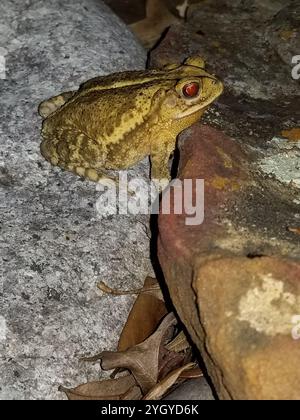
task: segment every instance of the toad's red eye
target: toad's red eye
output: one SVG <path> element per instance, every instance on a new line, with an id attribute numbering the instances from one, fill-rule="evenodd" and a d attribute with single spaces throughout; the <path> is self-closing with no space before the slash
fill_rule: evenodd
<path id="1" fill-rule="evenodd" d="M 199 84 L 196 82 L 192 82 L 187 84 L 183 87 L 182 91 L 185 97 L 192 98 L 198 95 L 200 88 Z"/>

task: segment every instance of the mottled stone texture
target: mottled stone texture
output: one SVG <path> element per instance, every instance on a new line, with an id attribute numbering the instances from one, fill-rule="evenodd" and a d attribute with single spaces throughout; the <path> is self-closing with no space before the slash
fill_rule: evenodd
<path id="1" fill-rule="evenodd" d="M 251 259 L 241 258 L 221 258 L 205 262 L 201 261 L 194 278 L 193 287 L 196 293 L 207 358 L 206 363 L 219 395 L 222 399 L 265 400 L 300 400 L 300 370 L 299 366 L 300 348 L 299 342 L 291 337 L 293 328 L 299 330 L 299 318 L 297 327 L 292 321 L 295 315 L 300 313 L 300 264 L 290 260 L 266 257 Z"/>
<path id="2" fill-rule="evenodd" d="M 294 223 L 299 207 L 293 201 L 294 195 L 292 189 L 287 191 L 272 180 L 262 179 L 254 164 L 234 140 L 207 126 L 195 127 L 184 134 L 185 143 L 181 150 L 180 179 L 205 179 L 205 222 L 197 226 L 186 226 L 186 215 L 161 215 L 159 219 L 159 257 L 172 300 L 180 317 L 200 351 L 219 397 L 223 399 L 300 399 L 299 343 L 292 336 L 294 316 L 300 315 L 300 268 L 299 237 L 286 229 Z"/>
<path id="3" fill-rule="evenodd" d="M 202 53 L 211 68 L 225 80 L 225 93 L 205 116 L 205 123 L 215 127 L 197 125 L 186 132 L 179 141 L 181 148 L 179 172 L 179 179 L 205 179 L 205 222 L 198 226 L 185 226 L 186 215 L 160 215 L 159 220 L 159 259 L 172 299 L 180 317 L 201 352 L 210 377 L 220 398 L 227 399 L 300 399 L 300 372 L 299 361 L 300 343 L 296 340 L 300 309 L 300 238 L 299 141 L 290 142 L 283 138 L 283 130 L 300 127 L 299 81 L 292 78 L 292 56 L 300 54 L 299 33 L 299 1 L 227 1 L 207 0 L 189 11 L 188 24 L 172 28 L 162 44 L 153 54 L 152 64 L 163 63 L 188 54 Z"/>
<path id="4" fill-rule="evenodd" d="M 205 377 L 201 377 L 201 378 L 189 380 L 184 383 L 163 399 L 169 401 L 184 400 L 186 401 L 191 400 L 215 400 L 210 387 L 204 378 Z"/>
<path id="5" fill-rule="evenodd" d="M 64 90 L 77 88 L 80 83 L 96 75 L 135 68 L 144 68 L 146 58 L 144 51 L 125 27 L 100 0 L 86 0 L 7 0 L 0 3 L 0 51 L 6 55 L 6 80 L 0 79 L 0 211 L 1 258 L 0 353 L 0 399 L 35 398 L 64 398 L 57 390 L 59 384 L 74 385 L 96 377 L 99 370 L 94 366 L 79 365 L 78 360 L 80 355 L 114 347 L 131 303 L 131 298 L 103 296 L 96 290 L 96 283 L 100 278 L 115 287 L 130 288 L 140 286 L 151 269 L 149 258 L 149 240 L 146 229 L 148 218 L 143 216 L 113 216 L 102 219 L 96 210 L 96 203 L 100 196 L 94 184 L 51 167 L 39 154 L 41 120 L 37 113 L 38 102 Z M 135 170 L 142 176 L 148 176 L 147 163 Z"/>

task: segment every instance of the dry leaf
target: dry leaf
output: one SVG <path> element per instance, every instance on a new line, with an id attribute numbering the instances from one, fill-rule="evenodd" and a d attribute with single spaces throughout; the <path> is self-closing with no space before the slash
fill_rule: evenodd
<path id="1" fill-rule="evenodd" d="M 159 375 L 159 380 L 163 378 L 175 369 L 182 366 L 191 361 L 192 357 L 192 353 L 191 348 L 183 331 L 181 331 L 174 339 L 161 348 L 160 353 L 159 368 L 160 366 Z"/>
<path id="2" fill-rule="evenodd" d="M 131 347 L 141 343 L 151 335 L 157 328 L 160 322 L 167 312 L 160 287 L 156 279 L 148 277 L 145 281 L 144 286 L 139 295 L 129 315 L 123 331 L 122 331 L 118 345 L 118 351 L 124 351 Z"/>
<path id="3" fill-rule="evenodd" d="M 159 368 L 158 379 L 159 381 L 169 374 L 172 371 L 177 368 L 182 366 L 191 361 L 192 355 L 191 351 L 178 353 L 169 351 L 162 345 L 160 349 L 159 356 Z"/>
<path id="4" fill-rule="evenodd" d="M 182 372 L 180 375 L 180 379 L 196 379 L 204 376 L 202 370 L 198 367 L 195 368 L 187 371 Z"/>
<path id="5" fill-rule="evenodd" d="M 280 34 L 281 39 L 284 39 L 282 40 L 287 41 L 291 39 L 296 36 L 297 36 L 297 30 L 295 29 L 291 29 L 287 30 L 284 30 L 280 31 L 279 36 Z"/>
<path id="6" fill-rule="evenodd" d="M 176 320 L 173 314 L 169 313 L 163 320 L 155 333 L 150 336 L 147 340 L 125 351 L 119 352 L 112 352 L 108 351 L 102 352 L 99 356 L 102 360 L 102 369 L 107 370 L 115 369 L 121 367 L 129 370 L 133 375 L 144 393 L 148 392 L 157 382 L 159 371 L 159 355 L 161 343 L 164 338 L 169 332 L 169 330 L 173 330 L 176 324 Z"/>
<path id="7" fill-rule="evenodd" d="M 117 296 L 133 295 L 137 295 L 141 293 L 143 289 L 142 288 L 136 289 L 126 290 L 122 290 L 109 287 L 105 282 L 101 281 L 97 284 L 97 286 L 103 293 L 112 295 Z"/>
<path id="8" fill-rule="evenodd" d="M 171 372 L 162 380 L 151 389 L 143 398 L 145 400 L 156 400 L 161 399 L 166 392 L 174 385 L 179 378 L 181 374 L 185 371 L 193 369 L 196 365 L 193 363 L 188 363 L 188 364 Z"/>
<path id="9" fill-rule="evenodd" d="M 142 20 L 131 25 L 130 26 L 132 30 L 137 36 L 141 41 L 146 48 L 152 48 L 159 39 L 165 30 L 173 24 L 177 23 L 181 20 L 178 18 L 169 11 L 162 0 L 148 0 L 146 10 L 146 18 Z"/>
<path id="10" fill-rule="evenodd" d="M 171 342 L 166 345 L 166 349 L 170 350 L 168 351 L 180 352 L 184 351 L 190 348 L 190 345 L 184 332 L 182 330 Z"/>
<path id="11" fill-rule="evenodd" d="M 132 295 L 149 294 L 154 296 L 158 299 L 163 301 L 164 303 L 164 298 L 160 287 L 156 279 L 155 278 L 147 277 L 145 281 L 144 285 L 142 288 L 127 290 L 122 290 L 109 287 L 105 282 L 101 281 L 97 284 L 97 287 L 104 293 L 116 296 Z"/>
<path id="12" fill-rule="evenodd" d="M 155 278 L 147 277 L 145 280 L 143 288 L 131 290 L 123 291 L 109 287 L 102 280 L 97 286 L 102 292 L 113 295 L 118 296 L 137 294 L 139 295 L 134 304 L 131 310 L 126 323 L 121 334 L 118 345 L 118 351 L 124 351 L 133 346 L 142 342 L 154 332 L 162 319 L 168 312 L 165 305 L 162 291 L 159 284 Z"/>
<path id="13" fill-rule="evenodd" d="M 137 385 L 135 380 L 132 375 L 128 375 L 115 379 L 111 379 L 100 381 L 96 381 L 83 384 L 73 389 L 69 389 L 62 387 L 58 388 L 62 391 L 65 392 L 69 400 L 125 400 L 140 399 L 142 395 L 141 390 Z"/>
<path id="14" fill-rule="evenodd" d="M 189 0 L 184 0 L 183 3 L 177 6 L 176 7 L 176 8 L 178 11 L 180 17 L 184 19 L 186 16 L 189 5 Z"/>
<path id="15" fill-rule="evenodd" d="M 130 313 L 119 342 L 118 352 L 105 351 L 95 356 L 81 359 L 92 362 L 102 359 L 101 367 L 106 370 L 115 370 L 112 379 L 87 383 L 72 389 L 61 388 L 67 395 L 69 399 L 104 400 L 123 399 L 140 399 L 146 394 L 153 390 L 152 398 L 156 399 L 171 388 L 177 380 L 186 370 L 192 358 L 191 348 L 184 333 L 180 330 L 175 337 L 177 321 L 173 313 L 167 313 L 161 289 L 156 279 L 147 277 L 143 288 L 138 290 L 124 291 L 112 289 L 102 282 L 98 286 L 103 292 L 115 295 L 133 294 L 138 293 L 139 295 Z M 119 372 L 127 369 L 131 375 L 118 377 Z M 189 374 L 195 377 L 197 369 L 189 369 Z M 187 375 L 180 381 L 188 379 Z"/>
<path id="16" fill-rule="evenodd" d="M 300 228 L 295 228 L 289 227 L 288 230 L 293 233 L 300 235 Z"/>

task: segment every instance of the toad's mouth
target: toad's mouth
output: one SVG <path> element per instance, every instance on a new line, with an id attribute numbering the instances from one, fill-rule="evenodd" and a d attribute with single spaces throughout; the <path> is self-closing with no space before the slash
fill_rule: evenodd
<path id="1" fill-rule="evenodd" d="M 181 119 L 189 116 L 192 115 L 197 112 L 203 109 L 208 106 L 211 102 L 212 101 L 207 101 L 207 104 L 206 104 L 202 102 L 201 103 L 190 107 L 185 111 L 181 113 L 176 116 L 176 119 Z"/>
<path id="2" fill-rule="evenodd" d="M 176 119 L 181 119 L 189 116 L 200 111 L 201 110 L 205 111 L 205 107 L 206 109 L 219 95 L 219 94 L 212 98 L 211 96 L 206 98 L 203 98 L 200 103 L 194 105 L 189 107 L 189 108 L 184 111 L 180 113 L 176 116 Z"/>

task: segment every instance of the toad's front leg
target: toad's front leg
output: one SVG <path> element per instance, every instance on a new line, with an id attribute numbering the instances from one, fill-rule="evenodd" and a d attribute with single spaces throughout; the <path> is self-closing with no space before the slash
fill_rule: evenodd
<path id="1" fill-rule="evenodd" d="M 151 179 L 161 180 L 166 179 L 170 181 L 171 177 L 169 166 L 170 157 L 174 150 L 176 146 L 176 139 L 172 139 L 164 142 L 154 146 L 151 151 L 150 159 L 151 161 Z"/>

